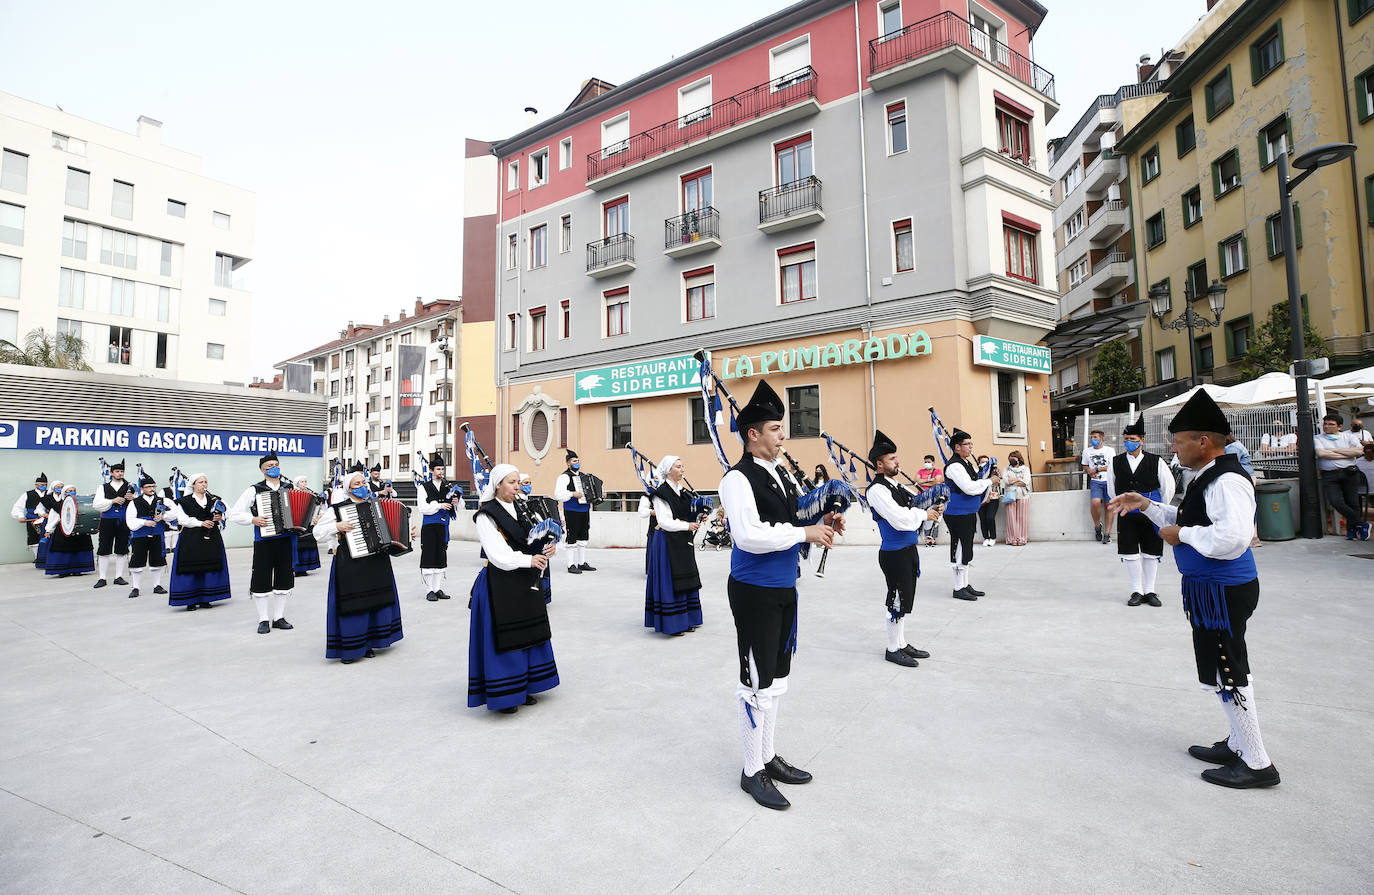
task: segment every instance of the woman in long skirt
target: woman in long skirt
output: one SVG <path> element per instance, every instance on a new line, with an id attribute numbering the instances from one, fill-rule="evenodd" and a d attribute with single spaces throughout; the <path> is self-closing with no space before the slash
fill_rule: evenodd
<path id="1" fill-rule="evenodd" d="M 313 532 L 298 533 L 295 537 L 293 569 L 296 575 L 301 576 L 306 575 L 311 571 L 321 568 L 321 563 L 317 539 Z M 308 480 L 306 476 L 300 476 L 295 480 L 294 485 L 297 489 L 308 490 Z M 322 518 L 327 514 L 320 514 Z"/>
<path id="2" fill-rule="evenodd" d="M 46 576 L 67 577 L 95 571 L 94 546 L 90 534 L 66 535 L 60 527 L 61 503 L 67 496 L 74 495 L 76 490 L 74 486 L 65 486 L 59 480 L 52 483 L 54 497 L 50 504 L 46 528 L 49 544 L 44 560 L 44 571 Z"/>
<path id="3" fill-rule="evenodd" d="M 519 492 L 519 471 L 511 464 L 499 464 L 493 469 L 474 518 L 485 562 L 471 589 L 468 707 L 482 706 L 508 714 L 516 712 L 521 705 L 534 705 L 534 694 L 557 687 L 559 679 L 550 640 L 551 635 L 544 592 L 540 582 L 556 545 L 527 542 L 531 526 L 525 511 L 514 503 Z"/>
<path id="4" fill-rule="evenodd" d="M 356 523 L 347 520 L 347 507 L 365 504 L 372 494 L 365 472 L 353 472 L 347 480 L 344 489 L 335 492 L 332 506 L 322 514 L 313 529 L 313 539 L 334 551 L 329 578 L 326 618 L 326 659 L 340 659 L 342 664 L 351 664 L 361 658 L 373 658 L 376 650 L 389 647 L 403 638 L 401 614 L 390 555 L 384 551 L 355 557 L 345 535 L 355 530 Z"/>
<path id="5" fill-rule="evenodd" d="M 180 528 L 170 575 L 168 606 L 183 607 L 188 611 L 210 607 L 212 603 L 231 598 L 231 590 L 227 557 L 221 533 L 224 510 L 223 500 L 208 491 L 208 479 L 203 473 L 191 476 L 191 491 L 179 500 L 172 502 L 164 517 L 174 516 Z"/>
<path id="6" fill-rule="evenodd" d="M 700 524 L 692 510 L 693 493 L 685 487 L 685 466 L 680 458 L 670 455 L 663 458 L 658 468 L 659 476 L 663 481 L 653 495 L 657 530 L 650 541 L 648 580 L 646 586 L 644 625 L 660 633 L 679 636 L 703 624 L 700 596 L 701 583 L 693 546 L 693 538 Z"/>

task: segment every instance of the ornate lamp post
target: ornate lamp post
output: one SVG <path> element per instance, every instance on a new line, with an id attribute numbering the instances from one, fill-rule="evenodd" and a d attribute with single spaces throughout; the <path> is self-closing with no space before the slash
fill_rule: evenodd
<path id="1" fill-rule="evenodd" d="M 1193 310 L 1192 303 L 1202 296 L 1194 295 L 1191 280 L 1184 280 L 1185 311 L 1171 322 L 1166 324 L 1164 320 L 1171 310 L 1171 291 L 1167 282 L 1159 282 L 1148 291 L 1152 312 L 1162 329 L 1187 330 L 1190 362 L 1190 387 L 1197 387 L 1195 330 L 1220 326 L 1221 315 L 1224 310 L 1227 287 L 1216 280 L 1204 291 L 1213 314 L 1210 320 Z"/>

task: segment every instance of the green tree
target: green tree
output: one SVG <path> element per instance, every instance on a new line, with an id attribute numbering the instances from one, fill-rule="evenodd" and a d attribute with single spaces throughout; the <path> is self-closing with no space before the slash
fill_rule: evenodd
<path id="1" fill-rule="evenodd" d="M 1144 384 L 1143 370 L 1135 364 L 1123 340 L 1117 339 L 1102 346 L 1094 363 L 1091 376 L 1091 384 L 1095 399 L 1104 399 L 1142 388 Z"/>
<path id="2" fill-rule="evenodd" d="M 26 333 L 23 348 L 5 340 L 0 340 L 0 363 L 83 371 L 93 370 L 85 361 L 86 345 L 81 337 L 68 333 L 48 334 L 42 327 Z"/>
<path id="3" fill-rule="evenodd" d="M 1293 359 L 1291 348 L 1291 331 L 1288 302 L 1281 302 L 1272 306 L 1265 321 L 1253 334 L 1248 350 L 1239 360 L 1242 381 L 1248 381 L 1270 372 L 1286 372 Z M 1322 338 L 1311 326 L 1304 313 L 1304 331 L 1305 353 L 1308 358 L 1329 356 L 1330 352 Z"/>

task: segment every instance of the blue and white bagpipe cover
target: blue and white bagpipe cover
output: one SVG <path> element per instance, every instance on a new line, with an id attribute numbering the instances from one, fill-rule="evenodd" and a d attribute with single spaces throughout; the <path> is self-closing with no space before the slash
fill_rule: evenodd
<path id="1" fill-rule="evenodd" d="M 802 495 L 798 500 L 797 514 L 802 526 L 817 524 L 830 512 L 844 513 L 852 504 L 860 499 L 860 495 L 852 486 L 840 479 L 830 479 Z M 804 559 L 809 556 L 810 543 L 802 543 L 801 548 L 801 555 Z"/>
<path id="2" fill-rule="evenodd" d="M 562 527 L 556 519 L 546 518 L 532 525 L 526 543 L 533 544 L 547 537 L 552 539 L 555 543 L 562 540 L 564 532 Z"/>
<path id="3" fill-rule="evenodd" d="M 698 519 L 711 514 L 715 511 L 714 503 L 710 497 L 699 495 L 691 499 L 690 508 L 690 514 Z"/>

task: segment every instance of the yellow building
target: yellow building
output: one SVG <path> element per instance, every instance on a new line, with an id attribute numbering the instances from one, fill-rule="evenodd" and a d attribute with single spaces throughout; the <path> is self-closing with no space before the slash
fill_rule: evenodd
<path id="1" fill-rule="evenodd" d="M 1276 159 L 1281 151 L 1293 157 L 1324 143 L 1353 142 L 1360 147 L 1354 159 L 1317 170 L 1294 191 L 1300 283 L 1310 321 L 1332 351 L 1333 369 L 1374 363 L 1374 334 L 1371 330 L 1369 228 L 1374 220 L 1374 13 L 1374 0 L 1249 0 L 1239 5 L 1170 75 L 1163 99 L 1123 135 L 1116 148 L 1127 158 L 1137 274 L 1142 292 L 1167 281 L 1173 300 L 1167 324 L 1183 312 L 1189 291 L 1197 301 L 1194 310 L 1211 319 L 1205 288 L 1215 279 L 1228 287 L 1219 327 L 1195 332 L 1197 375 L 1224 383 L 1239 379 L 1239 361 L 1272 306 L 1287 299 L 1280 229 Z M 1143 359 L 1150 387 L 1191 375 L 1187 332 L 1164 328 L 1151 316 L 1143 333 Z"/>

